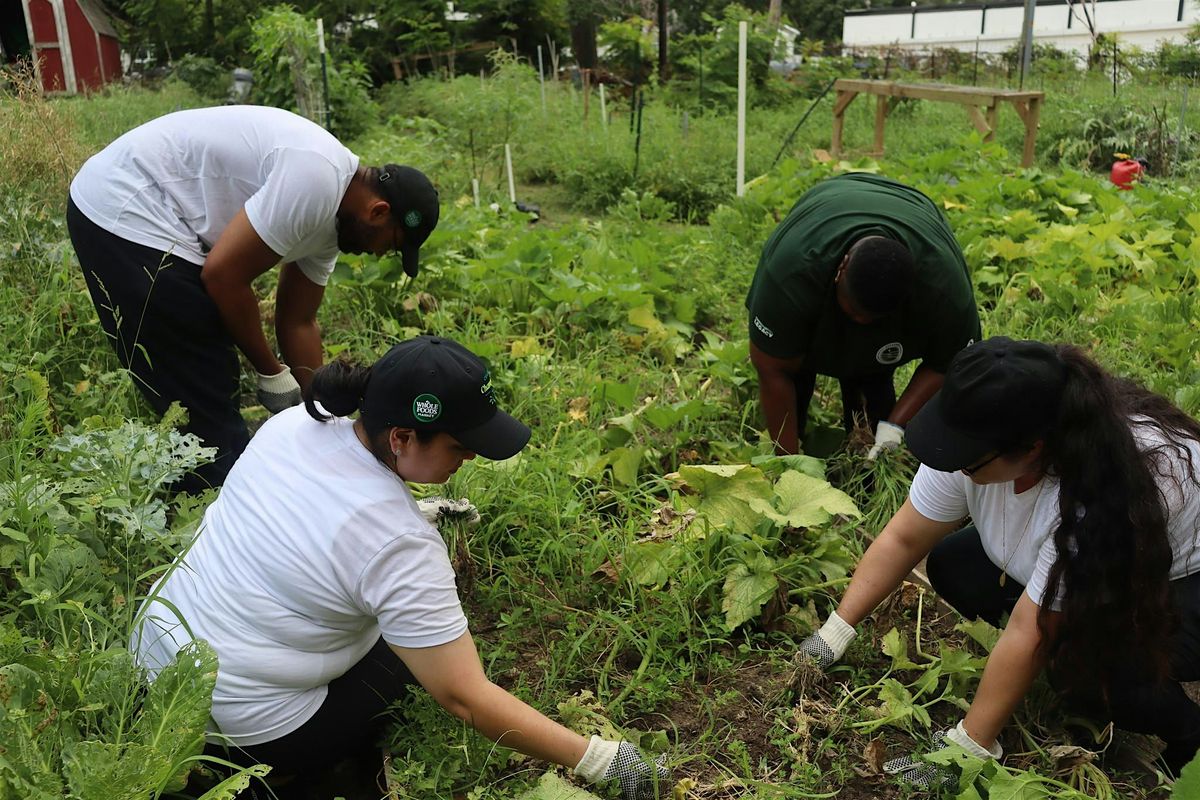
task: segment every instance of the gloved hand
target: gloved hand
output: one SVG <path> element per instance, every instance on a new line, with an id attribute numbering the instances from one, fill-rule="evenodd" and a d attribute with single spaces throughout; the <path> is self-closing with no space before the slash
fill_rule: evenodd
<path id="1" fill-rule="evenodd" d="M 301 390 L 289 367 L 285 365 L 282 371 L 274 375 L 264 375 L 258 372 L 257 399 L 272 415 L 299 404 L 302 400 Z"/>
<path id="2" fill-rule="evenodd" d="M 439 496 L 431 496 L 417 501 L 417 505 L 422 515 L 427 521 L 436 526 L 445 519 L 459 519 L 465 521 L 469 527 L 478 524 L 481 518 L 477 508 L 466 498 L 461 498 L 457 500 Z"/>
<path id="3" fill-rule="evenodd" d="M 953 770 L 945 766 L 925 760 L 920 755 L 911 754 L 885 762 L 883 766 L 884 772 L 890 775 L 897 776 L 916 787 L 925 790 L 941 790 L 953 788 L 957 785 L 957 777 Z M 932 744 L 933 750 L 943 749 L 949 743 L 956 744 L 970 755 L 981 760 L 1000 759 L 1003 755 L 1003 750 L 998 741 L 989 749 L 977 743 L 967 734 L 961 720 L 955 728 L 935 733 Z"/>
<path id="4" fill-rule="evenodd" d="M 660 756 L 652 763 L 647 761 L 633 744 L 624 741 L 616 742 L 605 740 L 598 736 L 593 736 L 583 757 L 573 772 L 588 783 L 613 780 L 618 781 L 624 800 L 657 800 L 670 797 L 670 773 L 665 764 L 665 755 Z"/>
<path id="5" fill-rule="evenodd" d="M 835 611 L 830 616 L 821 629 L 806 638 L 799 647 L 799 652 L 815 660 L 819 669 L 826 670 L 841 658 L 849 644 L 856 635 L 855 629 L 841 618 Z"/>
<path id="6" fill-rule="evenodd" d="M 905 428 L 886 421 L 880 421 L 877 425 L 874 438 L 874 443 L 867 453 L 868 461 L 874 461 L 882 451 L 897 448 L 903 441 Z"/>

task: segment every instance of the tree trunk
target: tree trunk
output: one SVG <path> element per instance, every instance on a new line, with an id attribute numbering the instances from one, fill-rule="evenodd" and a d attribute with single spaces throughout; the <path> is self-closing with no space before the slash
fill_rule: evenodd
<path id="1" fill-rule="evenodd" d="M 770 0 L 768 12 L 768 24 L 773 29 L 777 28 L 781 21 L 781 10 L 782 0 Z"/>
<path id="2" fill-rule="evenodd" d="M 659 81 L 665 83 L 668 78 L 669 65 L 668 56 L 668 24 L 667 20 L 668 14 L 668 0 L 658 0 L 657 5 L 658 49 L 658 75 Z M 773 3 L 781 0 L 772 0 Z"/>
<path id="3" fill-rule="evenodd" d="M 595 17 L 589 16 L 571 23 L 571 37 L 577 63 L 580 69 L 595 69 L 597 65 L 597 26 Z"/>
<path id="4" fill-rule="evenodd" d="M 215 34 L 215 17 L 213 0 L 205 0 L 204 5 L 204 21 L 203 25 L 205 42 L 205 46 L 211 49 L 214 44 Z"/>

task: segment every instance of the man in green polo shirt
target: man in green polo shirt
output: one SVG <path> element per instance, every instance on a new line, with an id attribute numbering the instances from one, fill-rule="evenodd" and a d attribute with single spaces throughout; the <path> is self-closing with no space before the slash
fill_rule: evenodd
<path id="1" fill-rule="evenodd" d="M 941 386 L 946 367 L 957 351 L 981 337 L 980 325 L 966 264 L 948 223 L 931 200 L 917 190 L 881 176 L 851 172 L 825 180 L 804 194 L 766 242 L 747 299 L 751 359 L 758 373 L 764 416 L 778 453 L 798 453 L 817 374 L 833 376 L 841 382 L 844 425 L 849 433 L 857 415 L 875 428 L 875 443 L 867 457 L 901 444 L 904 426 Z M 922 362 L 898 401 L 892 378 L 897 367 L 916 358 Z"/>

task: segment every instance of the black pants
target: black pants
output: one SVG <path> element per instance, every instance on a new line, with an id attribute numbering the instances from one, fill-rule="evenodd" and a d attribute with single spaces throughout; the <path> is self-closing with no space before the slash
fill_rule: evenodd
<path id="1" fill-rule="evenodd" d="M 280 798 L 306 798 L 308 789 L 336 764 L 346 758 L 361 758 L 379 763 L 377 744 L 387 722 L 385 711 L 406 694 L 408 687 L 417 683 L 409 670 L 381 637 L 372 649 L 351 669 L 328 685 L 328 694 L 315 715 L 296 730 L 278 739 L 257 745 L 243 746 L 207 745 L 204 753 L 245 767 L 260 763 L 272 765 L 272 780 L 292 776 L 293 780 L 274 790 Z"/>
<path id="2" fill-rule="evenodd" d="M 201 283 L 199 266 L 172 255 L 122 239 L 95 225 L 68 199 L 67 215 L 68 231 L 104 331 L 123 366 L 129 370 L 136 386 L 160 415 L 176 400 L 189 412 L 187 430 L 218 451 L 216 460 L 186 477 L 178 488 L 194 493 L 210 486 L 219 486 L 250 438 L 239 409 L 240 366 L 237 351 L 217 308 Z"/>
<path id="3" fill-rule="evenodd" d="M 1135 660 L 1111 666 L 1113 676 L 1107 698 L 1071 693 L 1069 676 L 1050 675 L 1052 683 L 1064 688 L 1065 699 L 1074 709 L 1089 716 L 1111 720 L 1124 730 L 1157 735 L 1168 744 L 1164 758 L 1175 773 L 1200 750 L 1200 707 L 1189 699 L 1179 682 L 1200 680 L 1200 572 L 1170 583 L 1174 605 L 1181 621 L 1169 644 L 1170 672 L 1168 680 L 1156 682 Z M 997 625 L 1002 615 L 1011 610 L 1025 588 L 1009 576 L 1004 587 L 999 586 L 1000 569 L 984 553 L 978 531 L 971 525 L 945 538 L 928 554 L 927 572 L 934 591 L 965 617 L 983 619 Z"/>
<path id="4" fill-rule="evenodd" d="M 887 419 L 897 401 L 892 370 L 871 375 L 839 380 L 842 397 L 844 430 L 849 434 L 853 429 L 856 416 L 864 421 L 873 432 L 878 422 Z M 802 370 L 794 376 L 797 406 L 796 413 L 798 435 L 803 439 L 808 417 L 808 410 L 815 388 L 817 372 Z"/>

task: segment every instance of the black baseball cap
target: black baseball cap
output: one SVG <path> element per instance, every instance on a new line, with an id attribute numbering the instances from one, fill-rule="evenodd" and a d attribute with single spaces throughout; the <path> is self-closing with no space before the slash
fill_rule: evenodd
<path id="1" fill-rule="evenodd" d="M 403 242 L 400 247 L 403 269 L 411 277 L 416 277 L 419 269 L 419 248 L 426 240 L 437 224 L 440 212 L 438 192 L 426 175 L 417 169 L 403 165 L 389 164 L 379 169 L 379 193 L 388 201 L 394 218 L 404 230 Z"/>
<path id="2" fill-rule="evenodd" d="M 383 424 L 432 432 L 443 431 L 453 436 L 459 443 L 485 458 L 500 460 L 514 456 L 528 443 L 531 433 L 528 427 L 498 408 L 486 365 L 471 352 L 452 340 L 433 336 L 420 336 L 395 345 L 373 365 L 360 408 L 363 414 L 380 420 Z"/>
<path id="3" fill-rule="evenodd" d="M 958 353 L 949 364 L 942 387 L 907 425 L 906 438 L 910 450 L 923 464 L 940 471 L 951 472 L 970 467 L 997 451 L 1002 452 L 1029 442 L 1048 432 L 1056 421 L 1066 380 L 1066 368 L 1053 346 L 1041 342 L 997 336 L 969 346 Z"/>

